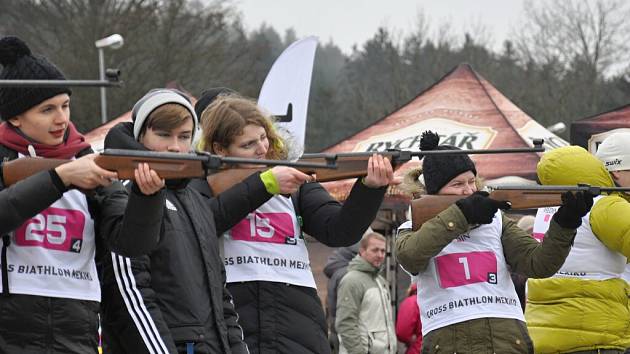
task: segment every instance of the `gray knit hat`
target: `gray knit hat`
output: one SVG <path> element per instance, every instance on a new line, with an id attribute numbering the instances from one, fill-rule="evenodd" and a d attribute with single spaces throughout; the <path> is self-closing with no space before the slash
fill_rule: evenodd
<path id="1" fill-rule="evenodd" d="M 0 80 L 65 80 L 65 77 L 59 69 L 45 58 L 40 56 L 34 56 L 27 45 L 19 38 L 12 36 L 8 36 L 0 39 L 0 63 L 3 67 L 2 72 L 0 74 Z M 57 95 L 65 93 L 71 95 L 71 90 L 67 87 L 0 87 L 0 119 L 5 120 L 16 116 L 26 111 L 44 101 Z"/>
<path id="2" fill-rule="evenodd" d="M 161 89 L 152 89 L 139 100 L 134 106 L 132 110 L 132 119 L 134 126 L 133 133 L 136 140 L 140 139 L 140 134 L 144 126 L 147 119 L 154 110 L 163 105 L 169 103 L 176 103 L 186 108 L 191 114 L 193 122 L 193 145 L 196 143 L 200 135 L 199 128 L 198 118 L 192 105 L 189 98 L 181 91 L 173 89 L 159 88 Z"/>

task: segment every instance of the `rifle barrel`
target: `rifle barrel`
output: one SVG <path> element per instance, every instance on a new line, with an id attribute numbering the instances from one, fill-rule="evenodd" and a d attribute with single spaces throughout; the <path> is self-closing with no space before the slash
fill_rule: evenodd
<path id="1" fill-rule="evenodd" d="M 401 150 L 381 151 L 351 152 L 337 153 L 333 154 L 327 153 L 311 153 L 303 154 L 301 158 L 305 159 L 316 158 L 363 157 L 368 157 L 375 153 L 387 156 L 398 157 L 399 155 L 409 153 L 410 156 L 422 157 L 432 155 L 458 155 L 481 154 L 521 153 L 537 153 L 546 151 L 542 145 L 535 144 L 535 146 L 530 148 L 516 148 L 494 149 L 483 149 L 461 150 L 442 150 L 420 151 L 415 151 L 413 152 Z"/>
<path id="2" fill-rule="evenodd" d="M 122 86 L 122 81 L 94 80 L 0 80 L 0 87 L 65 87 L 69 86 L 92 87 L 118 87 Z"/>
<path id="3" fill-rule="evenodd" d="M 534 186 L 520 185 L 502 185 L 500 186 L 488 186 L 489 189 L 494 190 L 509 190 L 530 191 L 534 192 L 538 191 L 543 192 L 556 192 L 575 191 L 608 192 L 630 192 L 630 187 L 608 187 L 584 185 L 538 185 Z"/>

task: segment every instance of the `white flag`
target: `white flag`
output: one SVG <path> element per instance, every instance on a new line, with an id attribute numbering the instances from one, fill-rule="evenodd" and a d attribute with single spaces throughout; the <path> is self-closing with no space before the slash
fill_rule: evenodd
<path id="1" fill-rule="evenodd" d="M 318 37 L 311 36 L 295 42 L 285 49 L 274 63 L 263 84 L 257 103 L 278 118 L 277 125 L 285 131 L 280 133 L 286 138 L 288 132 L 290 148 L 290 157 L 299 157 L 303 151 L 305 136 L 308 103 L 313 66 Z"/>

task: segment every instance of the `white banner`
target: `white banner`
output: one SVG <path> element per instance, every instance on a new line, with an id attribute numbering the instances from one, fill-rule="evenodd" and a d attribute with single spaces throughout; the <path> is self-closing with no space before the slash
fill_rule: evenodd
<path id="1" fill-rule="evenodd" d="M 279 119 L 277 125 L 288 132 L 291 138 L 289 142 L 291 148 L 297 156 L 301 155 L 304 145 L 308 103 L 315 52 L 318 44 L 317 37 L 311 36 L 295 42 L 288 47 L 275 61 L 262 86 L 257 103 Z"/>

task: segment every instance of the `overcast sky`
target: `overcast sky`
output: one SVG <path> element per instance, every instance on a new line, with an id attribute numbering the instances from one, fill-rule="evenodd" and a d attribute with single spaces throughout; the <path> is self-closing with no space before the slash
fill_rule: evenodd
<path id="1" fill-rule="evenodd" d="M 286 29 L 293 27 L 300 38 L 310 35 L 318 36 L 321 44 L 331 40 L 347 54 L 351 52 L 352 45 L 356 44 L 360 45 L 373 36 L 379 26 L 384 26 L 400 37 L 412 32 L 419 12 L 424 12 L 431 24 L 431 28 L 434 32 L 440 23 L 448 22 L 452 24 L 452 34 L 459 35 L 467 30 L 473 32 L 481 23 L 486 30 L 486 38 L 492 42 L 494 48 L 499 48 L 509 31 L 521 18 L 523 9 L 522 0 L 347 0 L 233 0 L 233 4 L 242 12 L 244 24 L 248 30 L 256 29 L 264 22 L 271 26 L 283 35 Z"/>

